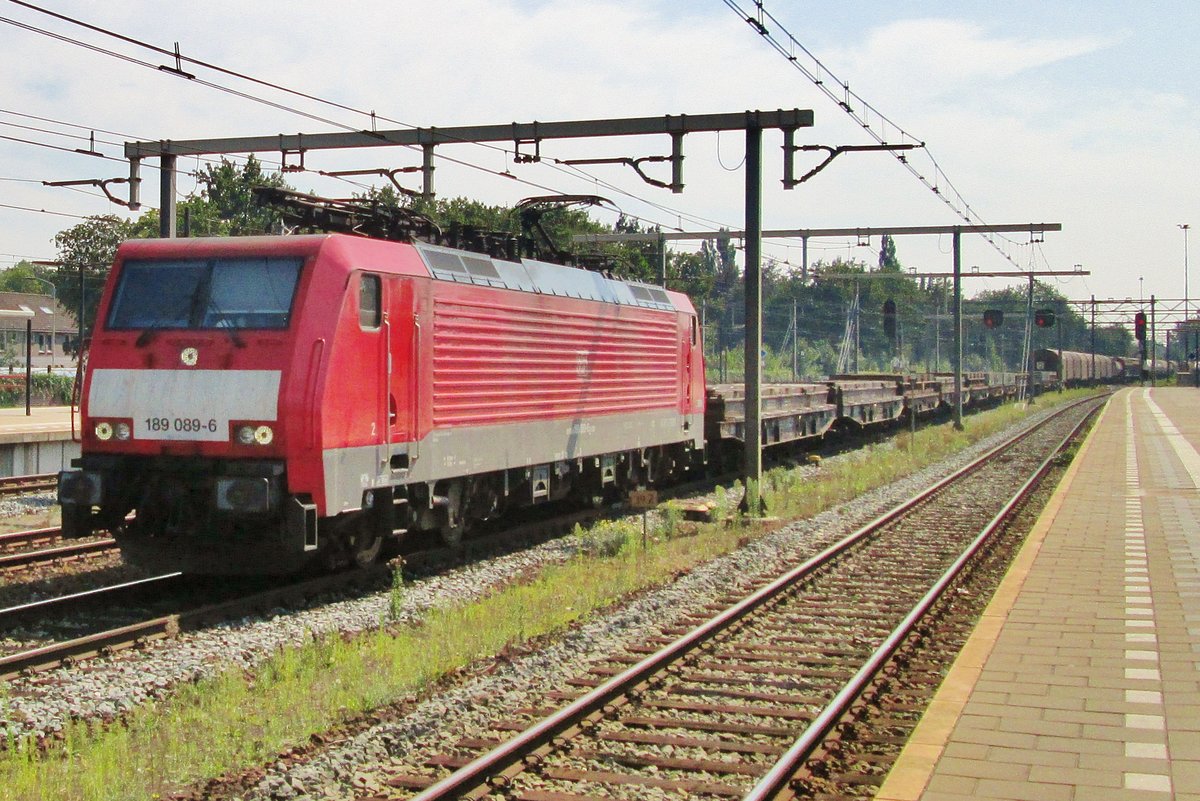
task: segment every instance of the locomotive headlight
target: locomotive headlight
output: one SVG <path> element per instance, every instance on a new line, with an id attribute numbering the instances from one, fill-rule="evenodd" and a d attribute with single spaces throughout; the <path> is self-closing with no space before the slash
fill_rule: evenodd
<path id="1" fill-rule="evenodd" d="M 105 420 L 101 422 L 97 423 L 94 429 L 95 436 L 102 441 L 107 441 L 112 438 L 114 432 L 111 424 Z"/>
<path id="2" fill-rule="evenodd" d="M 125 422 L 118 422 L 115 427 L 115 435 L 118 440 L 125 441 L 130 439 L 131 435 L 131 428 L 129 424 Z"/>
<path id="3" fill-rule="evenodd" d="M 233 433 L 233 439 L 237 444 L 247 446 L 268 446 L 274 441 L 274 430 L 269 424 L 236 424 Z"/>

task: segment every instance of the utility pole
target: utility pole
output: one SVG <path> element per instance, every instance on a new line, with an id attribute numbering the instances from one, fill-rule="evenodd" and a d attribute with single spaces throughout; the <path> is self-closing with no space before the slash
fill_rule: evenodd
<path id="1" fill-rule="evenodd" d="M 941 372 L 941 361 L 940 347 L 941 341 L 940 325 L 942 317 L 946 313 L 945 294 L 945 282 L 940 280 L 936 303 L 937 313 L 935 316 L 935 336 L 934 359 L 935 363 L 934 372 Z"/>
<path id="2" fill-rule="evenodd" d="M 1150 356 L 1150 375 L 1152 388 L 1156 385 L 1156 355 L 1157 351 L 1156 334 L 1156 304 L 1155 295 L 1152 294 L 1150 301 L 1150 332 L 1149 336 Z"/>
<path id="3" fill-rule="evenodd" d="M 658 254 L 660 285 L 665 289 L 667 286 L 667 259 L 666 242 L 665 238 L 660 237 L 658 244 Z"/>
<path id="4" fill-rule="evenodd" d="M 1062 363 L 1063 343 L 1063 330 L 1066 319 L 1067 305 L 1065 298 L 1059 302 L 1059 317 L 1056 325 L 1057 333 L 1057 340 L 1058 362 L 1061 367 Z M 1058 393 L 1064 392 L 1063 382 L 1059 380 L 1058 387 Z"/>
<path id="5" fill-rule="evenodd" d="M 1094 293 L 1091 297 L 1091 342 L 1090 346 L 1091 354 L 1091 361 L 1090 374 L 1091 384 L 1094 386 L 1096 382 L 1096 365 L 1095 361 L 1096 353 L 1096 301 Z"/>
<path id="6" fill-rule="evenodd" d="M 1027 401 L 1031 406 L 1034 402 L 1034 391 L 1033 382 L 1034 366 L 1033 362 L 1034 346 L 1033 340 L 1035 329 L 1033 318 L 1034 314 L 1034 296 L 1035 282 L 1034 275 L 1030 272 L 1028 286 L 1025 350 L 1022 355 L 1024 364 L 1027 371 L 1026 386 Z"/>
<path id="7" fill-rule="evenodd" d="M 761 324 L 761 252 L 762 230 L 761 165 L 762 149 L 762 126 L 748 122 L 746 129 L 745 208 L 745 272 L 744 276 L 746 317 L 745 322 L 745 352 L 744 472 L 746 480 L 746 497 L 747 513 L 752 516 L 761 515 L 762 508 L 759 484 L 762 472 L 761 431 L 761 358 L 762 339 Z"/>
<path id="8" fill-rule="evenodd" d="M 792 320 L 791 324 L 792 336 L 792 376 L 793 382 L 798 382 L 798 301 L 793 298 Z"/>
<path id="9" fill-rule="evenodd" d="M 854 291 L 854 304 L 852 309 L 853 321 L 853 340 L 854 344 L 853 363 L 853 372 L 858 373 L 859 369 L 860 339 L 860 320 L 861 302 L 859 292 L 859 285 L 856 280 Z"/>
<path id="10" fill-rule="evenodd" d="M 1184 315 L 1186 323 L 1189 313 L 1189 289 L 1188 285 L 1189 279 L 1188 252 L 1188 233 L 1190 229 L 1190 224 L 1179 224 L 1178 227 L 1183 231 L 1184 237 L 1184 253 L 1185 259 L 1184 282 Z"/>
<path id="11" fill-rule="evenodd" d="M 962 395 L 963 391 L 962 370 L 963 351 L 962 330 L 961 254 L 961 231 L 957 226 L 953 233 L 953 282 L 954 370 L 954 378 L 955 400 L 953 418 L 953 425 L 956 430 L 964 430 Z"/>

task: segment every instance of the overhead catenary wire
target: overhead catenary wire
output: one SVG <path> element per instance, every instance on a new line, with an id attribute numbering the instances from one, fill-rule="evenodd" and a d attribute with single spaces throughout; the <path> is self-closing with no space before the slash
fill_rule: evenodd
<path id="1" fill-rule="evenodd" d="M 849 84 L 838 77 L 807 48 L 790 33 L 783 23 L 766 9 L 762 0 L 753 0 L 755 14 L 747 10 L 739 0 L 722 0 L 726 6 L 739 15 L 765 41 L 777 52 L 783 56 L 823 94 L 838 106 L 860 126 L 869 137 L 881 144 L 887 144 L 887 128 L 892 127 L 903 143 L 920 144 L 934 169 L 932 181 L 914 166 L 903 151 L 892 154 L 900 163 L 961 219 L 970 224 L 986 224 L 950 180 L 923 140 L 911 134 L 849 88 Z M 1014 265 L 1018 266 L 1013 257 L 1000 247 L 994 234 L 981 234 L 1001 256 Z M 783 33 L 787 41 L 787 46 L 771 32 L 765 21 Z M 870 117 L 873 113 L 879 122 L 880 131 L 872 127 Z M 797 48 L 808 59 L 807 64 L 796 55 Z M 999 236 L 1011 244 L 1021 244 L 1007 237 Z M 865 112 L 859 112 L 851 100 Z"/>
<path id="2" fill-rule="evenodd" d="M 28 207 L 17 205 L 0 203 L 0 208 L 45 214 L 49 215 L 66 217 L 83 220 L 89 219 L 87 216 L 47 210 L 43 208 Z"/>
<path id="3" fill-rule="evenodd" d="M 374 122 L 379 120 L 414 129 L 419 126 L 345 104 L 233 70 L 129 36 L 20 0 L 8 0 L 13 4 L 153 52 L 174 59 L 178 63 L 184 62 L 307 100 L 368 117 Z M 287 112 L 296 114 L 348 131 L 358 131 L 362 129 L 212 82 L 175 68 L 146 61 L 9 18 L 0 17 L 0 21 L 144 67 L 183 78 L 202 85 Z M 541 163 L 563 172 L 579 176 L 659 210 L 679 214 L 696 223 L 727 225 L 716 221 L 688 215 L 637 195 L 622 188 L 597 178 L 576 167 L 570 167 L 555 160 L 543 160 Z M 507 171 L 499 171 L 439 153 L 438 158 L 468 168 L 511 179 L 541 191 L 562 194 L 561 190 L 521 178 Z M 641 222 L 668 228 L 672 227 L 622 210 L 621 214 Z M 470 143 L 507 154 L 507 149 L 485 143 Z"/>
<path id="4" fill-rule="evenodd" d="M 182 64 L 207 69 L 266 88 L 344 111 L 368 117 L 374 124 L 381 120 L 412 129 L 418 126 L 322 97 L 181 53 L 177 47 L 173 50 L 20 0 L 9 0 L 15 5 L 155 53 L 171 59 L 175 66 L 154 63 L 16 20 L 0 17 L 1 21 L 32 32 L 161 73 L 172 75 L 247 100 L 349 131 L 362 130 L 335 120 L 200 78 L 182 69 Z M 683 212 L 639 195 L 588 173 L 577 166 L 564 164 L 549 157 L 540 162 L 562 173 L 587 181 L 661 212 L 679 216 L 679 226 L 662 223 L 623 209 L 617 209 L 626 218 L 661 229 L 680 229 L 684 221 L 716 227 L 735 227 L 730 224 Z M 437 157 L 447 162 L 513 180 L 542 192 L 561 193 L 559 189 L 516 176 L 506 169 L 499 171 L 440 153 Z M 507 149 L 485 143 L 471 143 L 483 147 L 508 154 Z M 348 181 L 352 185 L 368 189 L 364 184 Z"/>

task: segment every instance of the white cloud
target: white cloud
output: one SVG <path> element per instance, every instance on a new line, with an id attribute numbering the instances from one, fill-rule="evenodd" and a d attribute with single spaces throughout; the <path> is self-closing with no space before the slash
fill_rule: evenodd
<path id="1" fill-rule="evenodd" d="M 1099 51 L 1114 44 L 1112 39 L 1090 36 L 1063 38 L 1015 37 L 995 36 L 982 25 L 963 20 L 930 18 L 900 20 L 871 29 L 863 41 L 851 47 L 821 56 L 831 69 L 849 82 L 853 91 L 859 81 L 873 92 L 882 92 L 884 96 L 933 98 L 954 93 L 959 103 L 983 85 L 993 84 L 1035 69 Z M 881 99 L 873 102 L 884 105 Z"/>
<path id="2" fill-rule="evenodd" d="M 813 107 L 818 125 L 800 140 L 833 144 L 867 142 L 860 129 L 719 4 L 488 0 L 405 3 L 365 0 L 336 8 L 311 2 L 199 0 L 184 13 L 141 2 L 98 4 L 61 2 L 60 10 L 138 37 L 253 75 L 420 126 L 737 111 L 746 108 Z M 1001 28 L 962 18 L 892 19 L 881 3 L 881 25 L 851 31 L 809 18 L 792 31 L 840 43 L 817 54 L 858 92 L 928 144 L 943 167 L 979 212 L 994 222 L 1060 219 L 1068 229 L 1044 244 L 1056 267 L 1081 262 L 1113 274 L 1092 284 L 1129 285 L 1123 265 L 1148 259 L 1170 262 L 1178 245 L 1146 245 L 1156 219 L 1172 232 L 1195 205 L 1198 106 L 1189 88 L 1113 84 L 1109 55 L 1129 47 L 1125 33 L 1086 33 L 1016 24 Z M 4 107 L 130 133 L 137 138 L 191 138 L 324 130 L 327 126 L 3 25 L 0 79 L 6 88 Z M 843 156 L 811 183 L 786 194 L 779 189 L 779 136 L 768 134 L 764 151 L 767 227 L 952 223 L 955 218 L 887 154 Z M 517 174 L 560 191 L 609 193 L 625 209 L 671 225 L 683 211 L 723 224 L 741 225 L 743 175 L 723 169 L 742 160 L 741 135 L 715 137 L 689 136 L 685 144 L 687 193 L 678 196 L 641 184 L 626 167 L 594 167 L 590 171 L 668 209 L 664 211 L 541 166 L 513 167 L 503 153 L 464 146 L 444 149 L 446 154 Z M 6 175 L 52 180 L 123 175 L 123 165 L 0 143 Z M 0 251 L 50 255 L 49 238 L 72 220 L 0 210 Z M 507 203 L 541 190 L 442 163 L 436 176 L 441 193 Z M 111 210 L 103 200 L 68 191 L 0 182 L 0 202 L 93 214 Z M 546 144 L 546 155 L 650 155 L 668 152 L 666 139 Z M 308 155 L 311 167 L 391 167 L 417 163 L 419 156 L 391 151 Z M 948 258 L 936 242 L 904 241 L 899 255 L 908 263 L 941 268 Z M 273 98 L 359 127 L 369 123 L 359 116 L 274 93 Z M 348 186 L 294 174 L 296 186 L 339 194 Z M 147 168 L 144 198 L 153 200 L 157 174 Z M 10 8 L 10 14 L 51 26 L 40 16 Z M 972 259 L 989 259 L 986 247 L 971 245 Z M 138 53 L 156 64 L 170 59 Z M 200 72 L 221 84 L 233 80 Z"/>

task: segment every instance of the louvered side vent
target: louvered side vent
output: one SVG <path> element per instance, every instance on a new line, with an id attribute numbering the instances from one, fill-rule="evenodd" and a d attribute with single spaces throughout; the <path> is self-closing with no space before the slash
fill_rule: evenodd
<path id="1" fill-rule="evenodd" d="M 433 399 L 434 426 L 457 426 L 494 424 L 565 416 L 578 417 L 675 407 L 680 366 L 674 316 L 631 309 L 601 318 L 594 315 L 490 303 L 438 300 L 434 306 Z"/>

